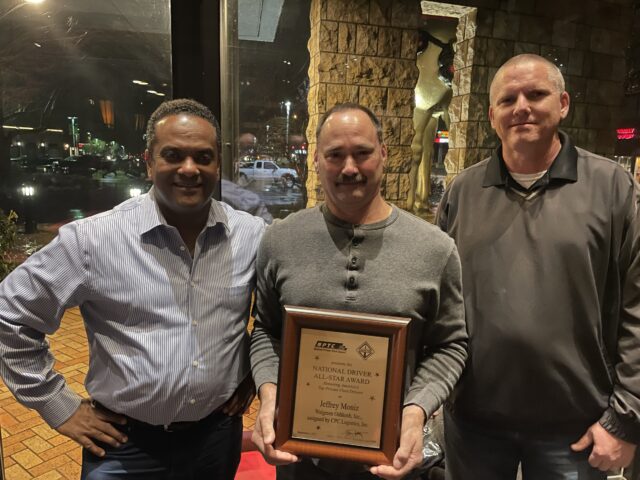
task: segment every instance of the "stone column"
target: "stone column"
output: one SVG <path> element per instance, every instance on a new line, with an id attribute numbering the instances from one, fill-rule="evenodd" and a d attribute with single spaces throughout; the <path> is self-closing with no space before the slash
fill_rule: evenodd
<path id="1" fill-rule="evenodd" d="M 383 195 L 389 201 L 403 208 L 406 203 L 411 162 L 411 143 L 413 132 L 412 117 L 414 101 L 414 90 L 418 74 L 416 63 L 417 37 L 416 32 L 420 19 L 420 6 L 417 0 L 311 0 L 311 34 L 309 42 L 310 60 L 309 73 L 310 85 L 308 97 L 309 119 L 307 134 L 309 144 L 307 189 L 310 207 L 324 197 L 312 162 L 316 147 L 315 130 L 320 116 L 337 102 L 357 102 L 369 107 L 382 121 L 385 141 L 389 149 L 389 157 L 383 181 Z"/>

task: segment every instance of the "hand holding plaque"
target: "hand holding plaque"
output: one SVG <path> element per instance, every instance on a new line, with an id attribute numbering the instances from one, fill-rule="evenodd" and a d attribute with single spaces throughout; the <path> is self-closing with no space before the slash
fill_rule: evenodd
<path id="1" fill-rule="evenodd" d="M 368 314 L 285 306 L 287 314 L 284 333 L 278 390 L 278 412 L 275 445 L 277 449 L 300 455 L 332 458 L 376 465 L 392 464 L 398 444 L 402 398 L 407 325 L 410 319 Z"/>

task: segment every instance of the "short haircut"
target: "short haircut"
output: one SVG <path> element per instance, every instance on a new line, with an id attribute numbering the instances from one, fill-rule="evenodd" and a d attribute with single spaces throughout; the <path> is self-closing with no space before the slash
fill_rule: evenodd
<path id="1" fill-rule="evenodd" d="M 218 121 L 210 110 L 202 104 L 192 99 L 175 99 L 161 103 L 155 111 L 151 115 L 148 121 L 146 131 L 146 148 L 151 152 L 155 139 L 156 134 L 155 129 L 157 123 L 161 120 L 169 116 L 183 114 L 193 115 L 201 118 L 207 121 L 214 127 L 216 134 L 216 147 L 219 158 L 221 154 L 221 150 L 220 127 Z"/>
<path id="2" fill-rule="evenodd" d="M 493 101 L 492 87 L 497 77 L 508 67 L 525 63 L 533 62 L 542 63 L 547 68 L 549 81 L 555 86 L 558 93 L 563 93 L 565 90 L 565 81 L 559 68 L 552 62 L 546 58 L 535 54 L 526 53 L 524 54 L 516 55 L 505 62 L 497 71 L 492 80 L 489 92 L 491 105 Z"/>
<path id="3" fill-rule="evenodd" d="M 381 145 L 383 144 L 383 133 L 381 121 L 378 118 L 369 108 L 360 104 L 352 102 L 347 102 L 345 103 L 340 103 L 335 105 L 323 114 L 320 119 L 316 129 L 316 143 L 318 140 L 322 129 L 328 118 L 334 113 L 352 110 L 359 110 L 367 114 L 374 126 L 375 127 L 378 140 Z"/>

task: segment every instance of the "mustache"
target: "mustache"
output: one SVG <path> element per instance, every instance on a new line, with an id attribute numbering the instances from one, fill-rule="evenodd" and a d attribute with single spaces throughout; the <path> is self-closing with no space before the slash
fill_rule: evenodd
<path id="1" fill-rule="evenodd" d="M 363 175 L 359 173 L 358 174 L 350 176 L 344 175 L 342 174 L 337 177 L 336 183 L 343 184 L 349 184 L 366 183 L 367 179 L 364 175 Z"/>

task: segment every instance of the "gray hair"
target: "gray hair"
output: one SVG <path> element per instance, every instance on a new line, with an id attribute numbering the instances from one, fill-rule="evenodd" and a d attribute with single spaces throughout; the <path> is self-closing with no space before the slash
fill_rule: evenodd
<path id="1" fill-rule="evenodd" d="M 207 121 L 214 127 L 216 134 L 216 147 L 219 158 L 221 154 L 220 126 L 217 120 L 208 107 L 192 99 L 175 99 L 164 102 L 153 112 L 148 120 L 145 137 L 147 150 L 151 151 L 154 143 L 156 134 L 155 129 L 157 123 L 168 116 L 177 115 L 182 113 L 199 117 Z"/>
<path id="2" fill-rule="evenodd" d="M 493 104 L 493 86 L 495 81 L 507 67 L 518 65 L 531 62 L 536 62 L 541 63 L 548 69 L 548 79 L 554 86 L 559 94 L 565 92 L 565 81 L 559 68 L 552 62 L 546 58 L 535 54 L 526 53 L 524 54 L 516 55 L 508 60 L 499 68 L 494 76 L 490 86 L 489 94 L 490 98 L 490 104 Z"/>
<path id="3" fill-rule="evenodd" d="M 317 143 L 323 127 L 329 117 L 334 113 L 352 110 L 359 110 L 367 114 L 376 129 L 376 133 L 379 143 L 383 145 L 383 133 L 381 121 L 378 118 L 369 108 L 360 104 L 352 102 L 338 103 L 332 107 L 322 115 L 318 123 L 315 134 Z"/>

